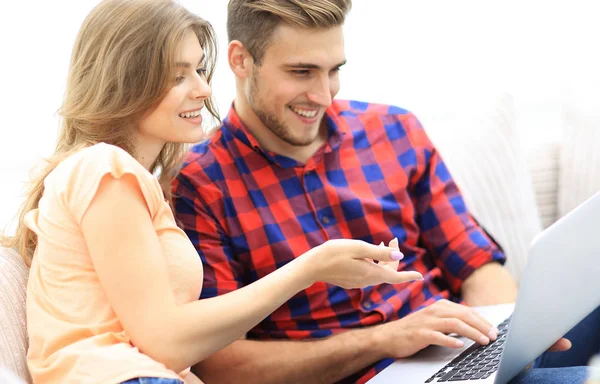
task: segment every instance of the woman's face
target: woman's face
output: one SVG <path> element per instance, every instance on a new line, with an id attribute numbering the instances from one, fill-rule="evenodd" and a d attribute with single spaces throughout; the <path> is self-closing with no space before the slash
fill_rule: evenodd
<path id="1" fill-rule="evenodd" d="M 161 146 L 168 142 L 185 143 L 195 143 L 201 141 L 204 136 L 200 112 L 204 105 L 205 100 L 211 96 L 211 89 L 206 80 L 204 62 L 204 53 L 197 37 L 192 31 L 188 31 L 180 45 L 176 59 L 176 72 L 172 74 L 175 85 L 169 91 L 156 108 L 147 113 L 141 120 L 139 126 L 139 139 L 147 144 L 151 143 Z"/>

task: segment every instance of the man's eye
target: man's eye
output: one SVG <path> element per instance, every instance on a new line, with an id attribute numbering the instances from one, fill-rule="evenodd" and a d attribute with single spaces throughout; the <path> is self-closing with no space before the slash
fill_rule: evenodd
<path id="1" fill-rule="evenodd" d="M 305 76 L 309 74 L 311 72 L 308 70 L 292 70 L 291 72 L 296 75 L 301 76 Z"/>

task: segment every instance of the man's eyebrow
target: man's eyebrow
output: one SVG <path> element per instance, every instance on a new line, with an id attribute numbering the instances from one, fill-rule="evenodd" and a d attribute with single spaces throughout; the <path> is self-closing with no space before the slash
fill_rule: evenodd
<path id="1" fill-rule="evenodd" d="M 186 69 L 191 67 L 191 64 L 188 62 L 176 62 L 175 65 L 176 67 L 185 68 L 187 68 Z M 205 59 L 205 54 L 204 53 L 198 63 L 199 66 Z"/>
<path id="2" fill-rule="evenodd" d="M 322 67 L 316 64 L 310 63 L 296 62 L 298 63 L 290 63 L 284 64 L 285 67 L 292 68 L 314 69 L 318 70 Z M 346 64 L 347 60 L 344 60 L 344 61 L 334 66 L 333 68 L 338 68 Z"/>

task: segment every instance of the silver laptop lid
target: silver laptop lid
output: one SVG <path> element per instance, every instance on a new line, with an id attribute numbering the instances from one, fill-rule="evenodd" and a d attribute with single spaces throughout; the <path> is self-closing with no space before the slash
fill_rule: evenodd
<path id="1" fill-rule="evenodd" d="M 495 382 L 501 384 L 506 383 L 600 305 L 600 192 L 593 197 L 556 222 L 535 239 L 530 250 L 527 264 L 522 275 L 518 296 L 501 359 Z"/>

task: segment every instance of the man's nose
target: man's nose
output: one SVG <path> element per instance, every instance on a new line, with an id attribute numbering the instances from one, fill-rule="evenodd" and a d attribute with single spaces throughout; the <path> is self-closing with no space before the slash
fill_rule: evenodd
<path id="1" fill-rule="evenodd" d="M 332 97 L 331 82 L 328 76 L 323 76 L 316 80 L 316 81 L 308 95 L 308 99 L 312 102 L 320 105 L 324 107 L 329 107 L 332 102 Z"/>

